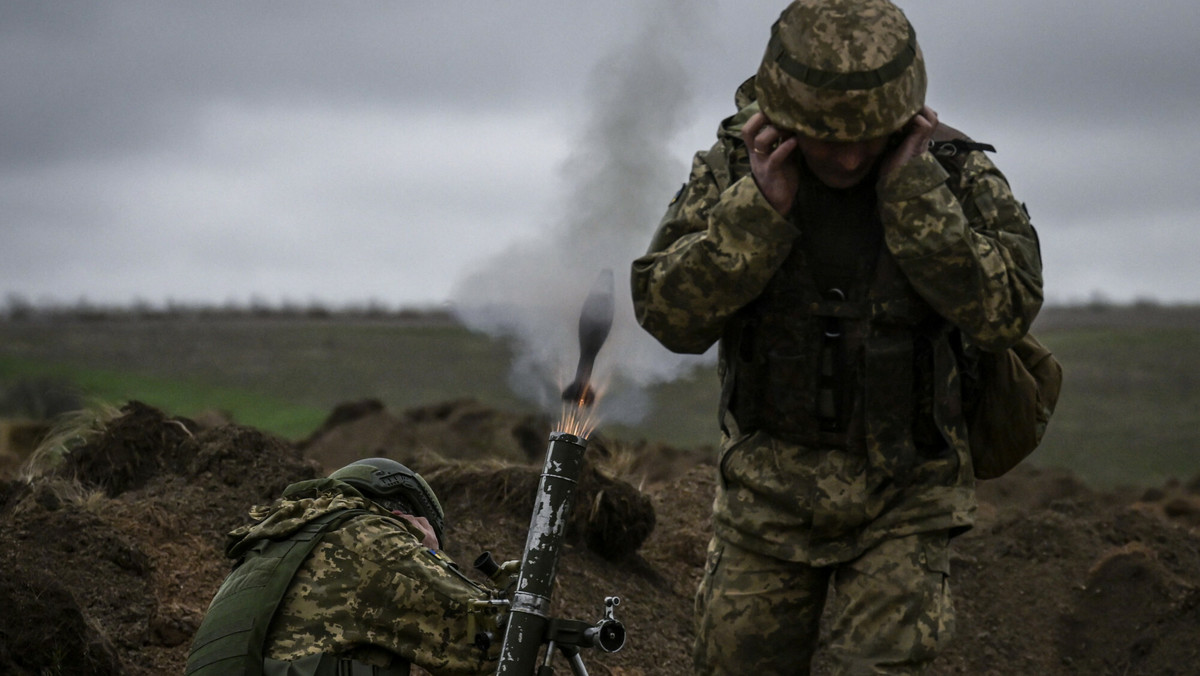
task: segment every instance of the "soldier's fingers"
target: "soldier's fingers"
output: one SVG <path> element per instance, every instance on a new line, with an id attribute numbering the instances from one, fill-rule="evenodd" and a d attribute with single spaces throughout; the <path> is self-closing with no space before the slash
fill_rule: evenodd
<path id="1" fill-rule="evenodd" d="M 937 111 L 926 105 L 922 110 L 926 120 L 929 120 L 929 135 L 930 137 L 934 136 L 934 131 L 937 127 Z"/>
<path id="2" fill-rule="evenodd" d="M 755 139 L 755 144 L 756 148 L 760 153 L 769 155 L 773 149 L 778 138 L 778 131 L 773 125 L 767 124 Z"/>
<path id="3" fill-rule="evenodd" d="M 773 125 L 767 125 L 757 138 L 756 141 L 758 149 L 764 154 L 772 154 L 785 142 L 793 137 L 793 134 Z"/>
<path id="4" fill-rule="evenodd" d="M 742 136 L 743 141 L 749 149 L 754 150 L 756 138 L 767 121 L 765 114 L 758 112 L 751 116 L 746 122 L 743 127 Z"/>
<path id="5" fill-rule="evenodd" d="M 795 136 L 788 136 L 778 142 L 771 153 L 770 158 L 770 163 L 774 166 L 780 166 L 788 160 L 798 143 L 798 141 Z"/>
<path id="6" fill-rule="evenodd" d="M 922 122 L 915 130 L 915 134 L 918 138 L 918 147 L 915 152 L 919 152 L 924 149 L 932 138 L 938 125 L 938 117 L 935 111 L 927 106 L 922 110 L 920 117 Z"/>
<path id="7" fill-rule="evenodd" d="M 914 124 L 913 129 L 914 133 L 925 135 L 931 135 L 933 131 L 938 125 L 938 117 L 936 112 L 928 106 L 924 106 L 918 114 L 913 119 Z"/>

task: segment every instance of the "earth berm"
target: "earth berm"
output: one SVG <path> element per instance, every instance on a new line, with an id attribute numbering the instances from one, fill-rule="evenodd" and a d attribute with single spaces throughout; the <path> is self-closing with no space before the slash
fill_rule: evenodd
<path id="1" fill-rule="evenodd" d="M 191 638 L 229 565 L 221 553 L 225 533 L 245 521 L 249 506 L 270 501 L 289 483 L 324 474 L 359 456 L 386 455 L 411 465 L 427 477 L 448 511 L 448 554 L 466 567 L 484 549 L 502 560 L 519 558 L 547 439 L 555 422 L 456 400 L 393 414 L 374 400 L 341 405 L 313 437 L 296 444 L 227 421 L 174 419 L 135 401 L 82 435 L 55 468 L 0 480 L 0 673 L 17 676 L 48 674 L 181 674 Z M 1199 674 L 1200 657 L 1200 477 L 1147 490 L 1094 491 L 1068 473 L 1029 466 L 981 485 L 978 526 L 954 542 L 952 583 L 957 611 L 957 636 L 932 669 L 934 675 Z M 620 653 L 585 655 L 593 675 L 689 675 L 692 593 L 702 571 L 716 471 L 703 451 L 607 440 L 601 434 L 590 442 L 553 603 L 556 616 L 599 620 L 605 595 L 615 595 L 630 638 Z"/>

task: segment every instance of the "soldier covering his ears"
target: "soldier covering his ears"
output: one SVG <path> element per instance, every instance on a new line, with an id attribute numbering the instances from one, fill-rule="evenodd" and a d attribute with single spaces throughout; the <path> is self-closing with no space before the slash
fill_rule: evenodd
<path id="1" fill-rule="evenodd" d="M 788 5 L 774 26 L 760 69 L 736 92 L 737 113 L 721 122 L 714 147 L 696 154 L 689 179 L 668 208 L 646 254 L 632 264 L 632 287 L 638 323 L 672 351 L 700 353 L 719 341 L 721 451 L 713 537 L 697 598 L 696 670 L 701 674 L 807 674 L 818 643 L 819 622 L 828 605 L 832 627 L 824 644 L 838 674 L 919 674 L 945 643 L 953 628 L 948 548 L 950 539 L 971 526 L 975 509 L 974 480 L 962 408 L 972 392 L 963 386 L 973 353 L 1004 350 L 1026 334 L 1043 301 L 1038 240 L 1027 214 L 980 145 L 945 125 L 925 102 L 926 74 L 915 31 L 899 8 L 886 0 L 799 0 Z"/>

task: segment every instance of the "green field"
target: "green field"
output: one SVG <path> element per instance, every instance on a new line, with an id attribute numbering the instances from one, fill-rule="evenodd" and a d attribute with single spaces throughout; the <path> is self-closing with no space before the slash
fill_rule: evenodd
<path id="1" fill-rule="evenodd" d="M 375 396 L 393 410 L 467 397 L 507 410 L 533 410 L 508 389 L 509 347 L 441 319 L 186 317 L 0 320 L 0 395 L 0 415 L 20 415 L 26 391 L 63 384 L 113 404 L 136 398 L 179 415 L 194 416 L 207 411 L 222 411 L 234 419 L 294 439 L 304 438 L 338 403 Z M 1059 408 L 1035 462 L 1069 467 L 1094 485 L 1157 484 L 1171 477 L 1189 479 L 1200 474 L 1200 312 L 1191 309 L 1141 308 L 1047 309 L 1039 320 L 1037 333 L 1065 365 L 1066 379 Z M 705 370 L 651 391 L 654 411 L 640 427 L 605 427 L 606 434 L 659 441 L 693 449 L 714 442 L 716 376 Z"/>
<path id="2" fill-rule="evenodd" d="M 0 383 L 38 378 L 73 383 L 89 396 L 116 402 L 136 398 L 179 415 L 195 415 L 208 411 L 225 412 L 236 420 L 291 438 L 300 438 L 311 432 L 338 403 L 374 396 L 396 409 L 470 396 L 504 408 L 522 406 L 505 386 L 509 356 L 503 345 L 446 323 L 288 319 L 202 319 L 131 319 L 0 323 Z"/>

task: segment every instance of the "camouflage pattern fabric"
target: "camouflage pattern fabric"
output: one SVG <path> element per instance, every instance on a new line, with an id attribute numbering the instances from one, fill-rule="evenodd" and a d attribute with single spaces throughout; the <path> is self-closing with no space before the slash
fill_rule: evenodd
<path id="1" fill-rule="evenodd" d="M 929 533 L 886 540 L 843 566 L 819 568 L 764 556 L 716 538 L 710 542 L 705 574 L 696 597 L 697 634 L 694 663 L 698 675 L 771 674 L 803 675 L 810 672 L 822 611 L 829 596 L 831 630 L 827 646 L 835 675 L 919 674 L 953 632 L 954 614 L 949 592 L 946 533 Z"/>
<path id="2" fill-rule="evenodd" d="M 912 161 L 879 188 L 880 206 L 887 246 L 916 291 L 942 316 L 961 329 L 973 345 L 995 353 L 1012 346 L 1027 333 L 1043 302 L 1040 246 L 1023 205 L 1013 195 L 1005 178 L 984 152 L 972 152 L 964 159 L 959 191 L 967 197 L 960 201 L 946 182 L 951 176 L 928 152 Z"/>
<path id="3" fill-rule="evenodd" d="M 776 124 L 814 138 L 833 141 L 857 141 L 884 136 L 901 128 L 923 106 L 928 82 L 923 57 L 911 25 L 897 6 L 885 0 L 799 0 L 786 7 L 773 31 L 757 76 L 758 98 L 766 115 Z"/>
<path id="4" fill-rule="evenodd" d="M 916 480 L 909 488 L 882 492 L 879 480 L 867 484 L 862 458 L 765 437 L 747 438 L 734 428 L 722 445 L 724 471 L 713 513 L 718 534 L 745 547 L 788 560 L 819 565 L 848 560 L 887 537 L 924 530 L 965 527 L 973 520 L 974 490 L 966 438 L 953 438 L 954 467 L 920 466 L 913 469 Z M 1004 349 L 1024 336 L 1042 304 L 1041 262 L 1036 233 L 1001 173 L 982 152 L 972 152 L 964 162 L 961 176 L 953 177 L 929 154 L 913 160 L 876 187 L 877 200 L 886 246 L 907 280 L 924 301 L 961 331 L 965 340 L 990 351 Z M 762 293 L 787 258 L 800 232 L 794 222 L 776 213 L 757 189 L 739 136 L 742 123 L 756 110 L 753 78 L 739 89 L 740 111 L 723 122 L 713 149 L 696 154 L 690 179 L 670 204 L 646 254 L 633 262 L 630 279 L 638 322 L 670 350 L 700 354 L 718 340 L 733 317 Z M 723 372 L 731 355 L 722 354 L 717 368 Z M 886 456 L 890 449 L 877 447 L 873 452 Z M 957 181 L 954 192 L 945 183 Z"/>
<path id="5" fill-rule="evenodd" d="M 722 444 L 721 473 L 713 514 L 716 537 L 728 544 L 783 563 L 832 568 L 837 571 L 894 540 L 963 530 L 972 524 L 975 507 L 973 475 L 963 420 L 939 420 L 950 454 L 920 458 L 905 470 L 910 481 L 889 481 L 886 461 L 902 449 L 858 439 L 865 452 L 795 443 L 759 431 L 747 434 L 731 424 Z M 1036 233 L 1000 171 L 983 152 L 970 152 L 953 175 L 929 154 L 917 157 L 876 185 L 875 197 L 885 248 L 919 298 L 961 333 L 964 344 L 995 352 L 1016 343 L 1028 330 L 1042 304 L 1041 258 Z M 722 122 L 714 148 L 695 155 L 689 180 L 671 202 L 645 255 L 632 262 L 631 281 L 635 312 L 639 323 L 671 351 L 701 353 L 721 339 L 718 370 L 724 379 L 732 362 L 724 339 L 726 327 L 771 284 L 799 238 L 805 211 L 799 203 L 787 219 L 769 206 L 750 174 L 746 150 L 740 139 L 741 126 L 758 110 L 753 77 L 738 89 L 738 112 Z M 811 595 L 789 602 L 784 617 L 803 618 L 797 608 L 824 599 Z M 735 593 L 716 578 L 708 581 L 713 597 Z M 936 385 L 942 392 L 959 387 L 956 377 Z M 799 673 L 788 668 L 769 673 Z"/>
<path id="6" fill-rule="evenodd" d="M 255 523 L 229 533 L 227 550 L 263 538 L 284 538 L 309 521 L 328 512 L 354 508 L 371 510 L 371 514 L 355 517 L 325 536 L 296 574 L 269 629 L 264 655 L 285 662 L 321 653 L 344 655 L 368 664 L 385 666 L 398 657 L 440 675 L 486 674 L 495 672 L 497 654 L 488 654 L 472 645 L 477 631 L 496 630 L 495 611 L 481 610 L 471 602 L 490 598 L 493 592 L 465 578 L 445 555 L 422 546 L 420 531 L 376 505 L 342 482 L 326 479 L 292 485 L 273 505 L 255 507 L 250 511 Z"/>
<path id="7" fill-rule="evenodd" d="M 905 165 L 876 189 L 887 247 L 914 288 L 937 312 L 957 326 L 971 342 L 992 352 L 1014 345 L 1027 331 L 1042 304 L 1041 259 L 1037 236 L 1022 205 L 1014 197 L 1003 175 L 983 152 L 971 152 L 958 179 L 964 198 L 960 201 L 946 184 L 948 172 L 928 153 Z M 739 112 L 722 122 L 714 148 L 695 155 L 689 180 L 671 202 L 652 239 L 647 254 L 632 262 L 631 279 L 635 313 L 640 324 L 666 347 L 679 353 L 703 353 L 719 339 L 726 321 L 758 296 L 787 257 L 800 231 L 766 202 L 750 174 L 746 151 L 739 137 L 743 123 L 760 108 L 752 97 L 756 82 L 751 78 L 738 89 Z"/>
<path id="8" fill-rule="evenodd" d="M 926 461 L 916 469 L 918 480 L 907 490 L 875 483 L 873 475 L 867 471 L 868 457 L 847 449 L 809 448 L 777 439 L 762 431 L 725 443 L 713 513 L 714 532 L 723 539 L 747 549 L 785 561 L 825 567 L 852 560 L 884 540 L 930 531 L 965 530 L 974 522 L 975 499 L 969 464 L 964 465 L 957 455 Z"/>

